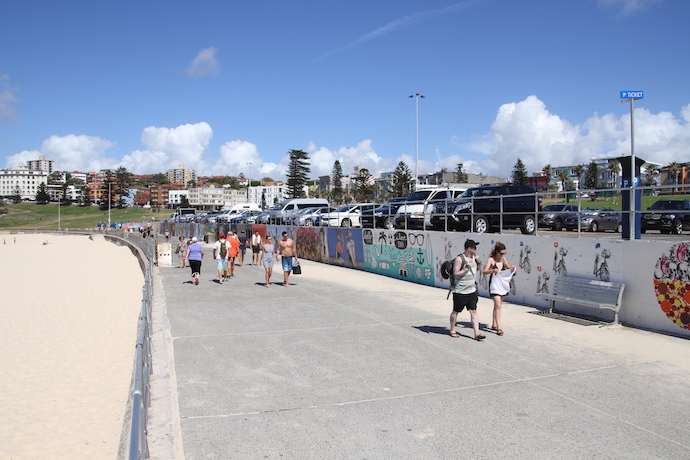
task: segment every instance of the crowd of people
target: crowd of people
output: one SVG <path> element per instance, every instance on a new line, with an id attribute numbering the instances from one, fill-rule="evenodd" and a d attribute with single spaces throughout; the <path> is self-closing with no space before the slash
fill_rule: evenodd
<path id="1" fill-rule="evenodd" d="M 243 266 L 247 249 L 251 246 L 252 260 L 248 265 L 262 265 L 265 270 L 265 286 L 270 287 L 274 263 L 280 260 L 283 271 L 283 286 L 289 287 L 289 276 L 293 269 L 293 259 L 296 258 L 293 239 L 289 238 L 287 232 L 282 232 L 282 239 L 276 243 L 270 235 L 263 239 L 257 230 L 249 239 L 243 230 L 238 234 L 229 229 L 227 236 L 223 231 L 219 233 L 218 238 L 213 247 L 213 258 L 216 264 L 219 285 L 234 277 L 235 266 Z M 191 269 L 191 281 L 195 286 L 199 284 L 202 263 L 204 255 L 204 249 L 195 236 L 188 240 L 180 236 L 174 252 L 178 256 L 179 268 L 184 268 L 188 265 Z"/>

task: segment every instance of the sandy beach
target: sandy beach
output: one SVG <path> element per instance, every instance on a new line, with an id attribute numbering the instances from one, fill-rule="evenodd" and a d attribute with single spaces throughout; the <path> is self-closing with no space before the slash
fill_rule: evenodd
<path id="1" fill-rule="evenodd" d="M 141 306 L 143 277 L 137 260 L 128 248 L 107 242 L 98 234 L 92 242 L 87 236 L 65 236 L 49 234 L 0 234 L 0 291 L 2 295 L 0 333 L 0 420 L 0 459 L 90 458 L 99 459 L 116 458 L 121 434 L 133 369 L 138 318 Z"/>

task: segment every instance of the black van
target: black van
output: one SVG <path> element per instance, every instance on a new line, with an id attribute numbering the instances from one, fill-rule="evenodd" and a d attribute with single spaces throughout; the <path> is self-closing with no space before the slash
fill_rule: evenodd
<path id="1" fill-rule="evenodd" d="M 437 230 L 451 230 L 472 231 L 476 233 L 482 233 L 500 230 L 502 224 L 502 229 L 512 229 L 519 228 L 523 234 L 534 234 L 537 228 L 537 216 L 541 208 L 541 198 L 537 197 L 535 190 L 529 186 L 505 184 L 507 185 L 483 186 L 469 189 L 459 196 L 457 200 L 447 203 L 438 203 L 435 207 L 431 217 L 432 226 Z"/>

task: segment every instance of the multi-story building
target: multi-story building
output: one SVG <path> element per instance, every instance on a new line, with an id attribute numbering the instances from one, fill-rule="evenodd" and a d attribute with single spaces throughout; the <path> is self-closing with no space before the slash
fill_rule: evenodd
<path id="1" fill-rule="evenodd" d="M 27 167 L 31 170 L 48 172 L 46 173 L 51 174 L 54 170 L 54 160 L 49 160 L 44 156 L 39 156 L 39 160 L 31 160 L 27 162 Z"/>
<path id="2" fill-rule="evenodd" d="M 167 171 L 167 178 L 170 183 L 180 183 L 186 186 L 190 181 L 196 184 L 197 180 L 197 175 L 195 170 L 189 169 L 184 169 L 184 164 L 180 163 L 177 169 L 171 169 Z"/>
<path id="3" fill-rule="evenodd" d="M 170 184 L 160 185 L 154 184 L 148 186 L 150 197 L 150 204 L 152 207 L 167 208 L 171 208 L 170 192 L 173 191 L 185 190 L 182 184 L 176 183 L 178 184 Z"/>
<path id="4" fill-rule="evenodd" d="M 228 185 L 221 186 L 213 183 L 207 183 L 206 185 L 189 188 L 187 198 L 191 206 L 201 209 L 213 210 L 217 210 L 225 206 L 230 206 L 241 203 L 247 203 L 247 190 L 243 188 L 239 189 L 233 188 Z"/>
<path id="5" fill-rule="evenodd" d="M 284 182 L 277 182 L 270 185 L 253 186 L 248 189 L 249 195 L 248 202 L 262 206 L 262 196 L 265 201 L 266 206 L 270 207 L 279 202 L 285 200 L 287 188 Z"/>
<path id="6" fill-rule="evenodd" d="M 47 184 L 48 172 L 41 170 L 33 170 L 21 163 L 16 169 L 6 169 L 0 170 L 0 195 L 4 198 L 9 198 L 18 195 L 23 200 L 34 200 L 40 184 Z"/>

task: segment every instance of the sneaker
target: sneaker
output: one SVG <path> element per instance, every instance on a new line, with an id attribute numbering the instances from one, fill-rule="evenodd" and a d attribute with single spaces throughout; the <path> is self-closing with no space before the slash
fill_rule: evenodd
<path id="1" fill-rule="evenodd" d="M 223 278 L 220 278 L 219 281 L 220 284 L 223 284 Z"/>

